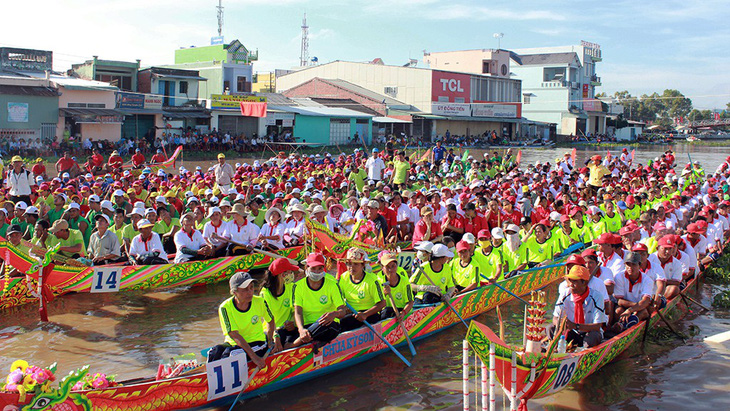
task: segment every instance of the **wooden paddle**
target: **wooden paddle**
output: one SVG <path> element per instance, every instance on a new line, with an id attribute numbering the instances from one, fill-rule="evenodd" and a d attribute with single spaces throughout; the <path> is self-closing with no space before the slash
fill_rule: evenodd
<path id="1" fill-rule="evenodd" d="M 408 331 L 404 325 L 400 319 L 399 321 L 397 314 L 398 314 L 398 310 L 396 306 L 395 302 L 389 287 L 388 287 L 385 292 L 389 299 L 391 306 L 394 311 L 396 320 L 399 325 L 404 333 L 406 339 L 412 356 L 416 356 L 416 351 L 409 335 Z"/>
<path id="2" fill-rule="evenodd" d="M 252 374 L 246 383 L 236 397 L 234 401 L 228 411 L 232 411 L 237 404 L 241 395 L 246 389 L 257 374 L 262 368 L 257 366 Z M 264 362 L 267 359 L 273 348 L 272 344 L 267 350 L 263 358 Z"/>
<path id="3" fill-rule="evenodd" d="M 367 327 L 382 341 L 388 346 L 393 353 L 394 353 L 410 368 L 411 364 L 392 344 L 386 340 L 382 334 L 377 332 L 373 326 L 365 320 L 363 320 L 363 324 Z M 359 312 L 353 308 L 347 300 L 345 303 L 347 307 L 353 314 Z"/>
<path id="4" fill-rule="evenodd" d="M 298 265 L 298 261 L 278 254 L 260 249 L 253 246 L 252 251 L 271 257 L 275 259 L 282 258 L 286 258 L 291 264 Z M 241 247 L 247 248 L 248 246 L 242 244 L 231 240 L 214 233 L 212 236 L 213 237 L 218 239 L 235 245 Z"/>
<path id="5" fill-rule="evenodd" d="M 455 309 L 448 299 L 444 300 L 446 301 L 443 301 L 454 313 L 468 330 L 469 326 L 461 316 Z M 416 279 L 417 277 L 418 272 L 419 272 L 424 275 L 424 276 L 433 286 L 438 287 L 430 278 L 423 269 L 424 268 L 420 267 L 417 269 L 419 270 L 416 275 Z"/>

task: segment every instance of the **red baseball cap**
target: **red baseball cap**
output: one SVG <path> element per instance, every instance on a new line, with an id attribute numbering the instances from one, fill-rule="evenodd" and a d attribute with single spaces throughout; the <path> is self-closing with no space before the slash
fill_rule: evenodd
<path id="1" fill-rule="evenodd" d="M 477 234 L 477 239 L 485 238 L 489 239 L 491 236 L 490 230 L 488 229 L 481 229 Z"/>
<path id="2" fill-rule="evenodd" d="M 592 248 L 590 248 L 585 250 L 581 253 L 581 256 L 584 258 L 591 256 L 590 257 L 598 258 L 596 250 Z"/>
<path id="3" fill-rule="evenodd" d="M 597 244 L 621 244 L 621 240 L 620 237 L 614 234 L 610 233 L 603 233 L 596 239 L 593 242 Z"/>
<path id="4" fill-rule="evenodd" d="M 277 276 L 287 271 L 298 271 L 299 267 L 291 263 L 288 259 L 284 258 L 278 258 L 270 265 L 269 270 L 273 276 Z"/>
<path id="5" fill-rule="evenodd" d="M 587 265 L 585 260 L 581 255 L 577 254 L 574 254 L 569 256 L 565 263 L 567 265 L 578 265 L 583 266 Z"/>
<path id="6" fill-rule="evenodd" d="M 456 244 L 456 250 L 457 252 L 466 250 L 470 250 L 470 245 L 466 241 L 462 240 Z"/>
<path id="7" fill-rule="evenodd" d="M 674 241 L 674 240 L 673 236 L 669 235 L 664 235 L 666 236 L 661 237 L 658 242 L 658 246 L 663 247 L 673 247 L 677 244 Z"/>
<path id="8" fill-rule="evenodd" d="M 325 265 L 325 260 L 324 256 L 320 253 L 311 253 L 307 256 L 306 261 L 306 263 L 308 267 L 312 267 L 323 266 Z"/>
<path id="9" fill-rule="evenodd" d="M 638 251 L 648 252 L 648 247 L 643 243 L 637 243 L 632 246 L 631 251 L 635 251 L 640 252 Z"/>

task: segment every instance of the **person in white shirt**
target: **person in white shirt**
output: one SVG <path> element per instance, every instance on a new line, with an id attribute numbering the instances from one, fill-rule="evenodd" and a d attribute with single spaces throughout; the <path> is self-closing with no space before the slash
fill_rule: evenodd
<path id="1" fill-rule="evenodd" d="M 129 257 L 131 262 L 135 265 L 144 265 L 165 264 L 169 263 L 168 258 L 158 233 L 151 232 L 154 224 L 145 218 L 137 223 L 137 227 L 140 233 L 132 239 L 129 251 Z"/>
<path id="2" fill-rule="evenodd" d="M 232 216 L 232 220 L 226 223 L 222 237 L 229 243 L 227 249 L 226 255 L 231 256 L 247 254 L 253 250 L 260 232 L 257 225 L 248 221 L 244 204 L 237 203 L 232 208 L 228 215 Z"/>
<path id="3" fill-rule="evenodd" d="M 356 216 L 359 210 L 357 197 L 352 196 L 347 198 L 347 202 L 348 208 L 344 210 L 341 216 L 340 221 L 341 227 L 345 230 L 348 235 L 353 231 L 354 225 L 356 221 Z"/>
<path id="4" fill-rule="evenodd" d="M 193 213 L 187 213 L 181 217 L 181 229 L 174 235 L 174 240 L 177 251 L 174 261 L 176 264 L 187 261 L 201 260 L 212 256 L 212 249 L 205 241 L 200 231 L 195 229 L 195 218 Z"/>
<path id="5" fill-rule="evenodd" d="M 290 246 L 299 245 L 304 243 L 304 240 L 309 231 L 306 226 L 306 218 L 305 220 L 306 208 L 300 203 L 296 203 L 287 207 L 291 217 L 287 220 L 285 228 L 285 245 Z"/>
<path id="6" fill-rule="evenodd" d="M 373 148 L 371 157 L 369 157 L 365 164 L 365 167 L 367 171 L 368 179 L 377 182 L 383 180 L 386 166 L 382 159 L 378 156 L 379 152 L 378 148 Z"/>
<path id="7" fill-rule="evenodd" d="M 641 320 L 646 319 L 649 315 L 648 309 L 652 301 L 653 289 L 653 282 L 645 275 L 641 271 L 640 267 L 641 261 L 641 257 L 637 254 L 633 252 L 629 252 L 624 260 L 625 262 L 625 271 L 623 275 L 615 277 L 614 296 L 617 301 L 616 313 L 619 327 L 616 331 L 622 331 L 636 324 Z"/>
<path id="8" fill-rule="evenodd" d="M 231 164 L 225 162 L 225 156 L 223 153 L 219 153 L 217 157 L 219 162 L 213 168 L 216 184 L 221 188 L 229 188 L 234 177 L 235 177 L 235 173 Z"/>
<path id="9" fill-rule="evenodd" d="M 265 219 L 266 223 L 262 226 L 258 237 L 257 244 L 259 244 L 265 249 L 270 250 L 276 250 L 284 247 L 283 241 L 284 233 L 285 235 L 286 224 L 283 220 L 285 216 L 283 211 L 277 207 L 272 207 L 266 212 Z"/>
<path id="10" fill-rule="evenodd" d="M 11 158 L 12 167 L 7 172 L 6 186 L 10 195 L 10 199 L 15 203 L 23 201 L 27 204 L 32 204 L 30 196 L 31 192 L 31 185 L 34 184 L 35 178 L 32 172 L 29 171 L 24 168 L 23 159 L 19 156 L 16 155 Z"/>
<path id="11" fill-rule="evenodd" d="M 659 282 L 657 292 L 664 295 L 668 301 L 680 293 L 680 285 L 683 280 L 683 271 L 681 263 L 675 256 L 676 252 L 676 244 L 674 243 L 672 235 L 665 235 L 658 240 L 658 249 L 654 254 L 662 268 L 666 282 L 664 288 Z"/>
<path id="12" fill-rule="evenodd" d="M 553 322 L 551 330 L 555 330 L 560 322 L 562 317 L 566 316 L 566 325 L 568 332 L 566 341 L 576 346 L 592 347 L 600 344 L 602 337 L 602 328 L 607 320 L 604 310 L 603 297 L 601 293 L 588 286 L 591 276 L 587 268 L 579 265 L 573 265 L 565 277 L 566 286 L 559 294 L 553 314 Z"/>
<path id="13" fill-rule="evenodd" d="M 623 253 L 622 248 L 622 241 L 620 236 L 612 233 L 604 233 L 592 242 L 599 245 L 599 250 L 598 255 L 600 264 L 612 271 L 614 277 L 624 274 L 624 264 L 622 256 L 618 253 Z"/>
<path id="14" fill-rule="evenodd" d="M 208 217 L 209 221 L 204 224 L 202 233 L 203 237 L 207 244 L 209 244 L 213 250 L 213 257 L 223 257 L 226 253 L 227 242 L 222 238 L 226 228 L 226 223 L 222 219 L 222 212 L 219 207 L 213 206 L 208 211 Z"/>

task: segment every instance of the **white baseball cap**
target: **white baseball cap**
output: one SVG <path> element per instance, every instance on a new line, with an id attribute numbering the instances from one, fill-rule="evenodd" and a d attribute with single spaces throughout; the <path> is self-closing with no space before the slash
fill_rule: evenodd
<path id="1" fill-rule="evenodd" d="M 431 253 L 433 248 L 434 248 L 434 244 L 432 242 L 428 241 L 422 241 L 415 246 L 414 249 L 420 251 L 425 251 Z"/>
<path id="2" fill-rule="evenodd" d="M 454 256 L 454 254 L 446 245 L 442 244 L 437 244 L 435 245 L 434 245 L 431 251 L 433 257 L 437 258 L 444 257 L 450 258 Z"/>

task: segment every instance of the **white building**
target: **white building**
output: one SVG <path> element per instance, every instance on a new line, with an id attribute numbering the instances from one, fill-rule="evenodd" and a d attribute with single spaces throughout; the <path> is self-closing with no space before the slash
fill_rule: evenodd
<path id="1" fill-rule="evenodd" d="M 521 79 L 523 84 L 523 110 L 525 117 L 534 120 L 556 123 L 559 134 L 567 135 L 600 134 L 605 133 L 606 114 L 600 101 L 595 99 L 596 87 L 601 86 L 601 80 L 596 73 L 596 63 L 602 61 L 600 45 L 581 41 L 581 45 L 522 49 L 513 50 L 511 70 L 515 78 Z"/>

